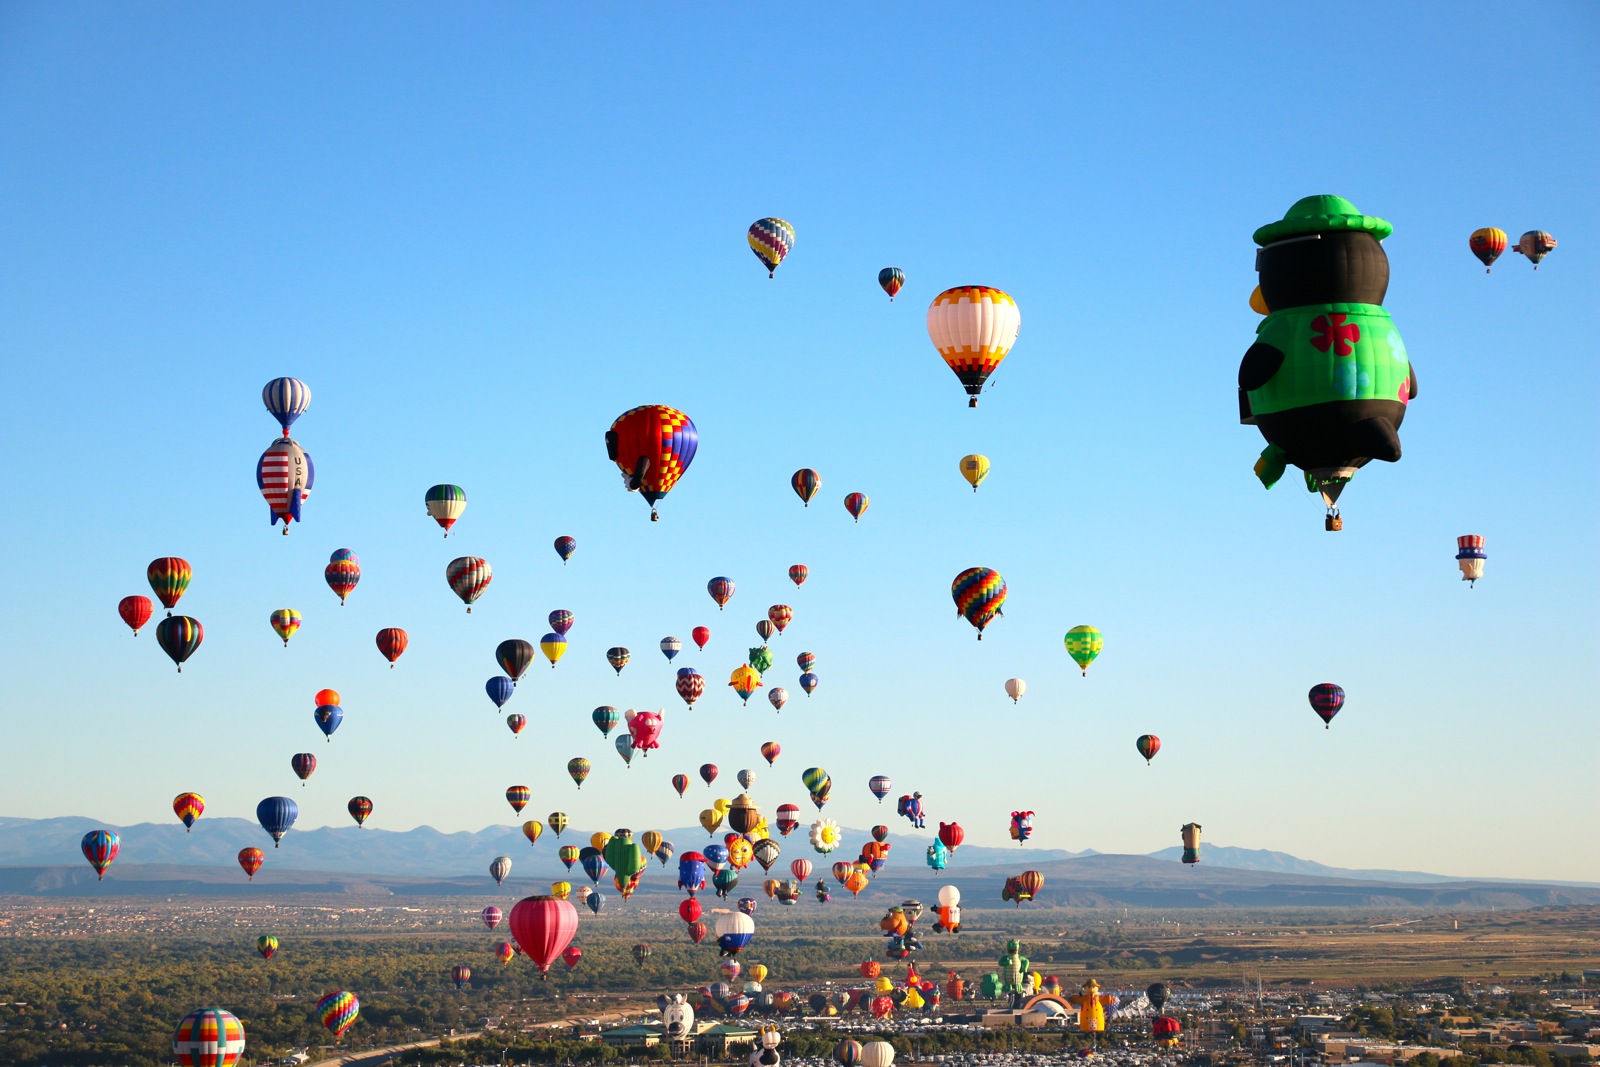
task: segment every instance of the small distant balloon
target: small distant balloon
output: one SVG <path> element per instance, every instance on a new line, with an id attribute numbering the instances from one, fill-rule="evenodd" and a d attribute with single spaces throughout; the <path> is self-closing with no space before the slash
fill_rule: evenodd
<path id="1" fill-rule="evenodd" d="M 844 500 L 844 506 L 855 521 L 859 522 L 860 517 L 865 513 L 871 503 L 865 493 L 854 492 L 847 495 Z"/>
<path id="2" fill-rule="evenodd" d="M 809 468 L 802 468 L 794 473 L 791 478 L 791 486 L 802 501 L 804 506 L 808 507 L 811 499 L 815 497 L 820 488 L 821 480 L 817 471 Z"/>
<path id="3" fill-rule="evenodd" d="M 447 538 L 453 526 L 464 512 L 467 505 L 466 494 L 462 488 L 453 484 L 441 483 L 430 487 L 425 494 L 425 511 L 444 531 Z"/>
<path id="4" fill-rule="evenodd" d="M 328 586 L 339 597 L 342 608 L 348 595 L 355 589 L 361 578 L 361 571 L 359 559 L 350 549 L 339 549 L 330 555 L 330 561 L 325 568 L 324 577 Z"/>
<path id="5" fill-rule="evenodd" d="M 747 242 L 751 250 L 769 271 L 769 278 L 773 277 L 776 269 L 792 249 L 795 239 L 795 231 L 792 225 L 781 218 L 765 217 L 751 224 L 747 232 Z"/>
<path id="6" fill-rule="evenodd" d="M 975 493 L 980 483 L 987 477 L 990 469 L 990 462 L 987 457 L 980 454 L 970 454 L 959 460 L 959 469 L 962 476 L 972 487 Z"/>
<path id="7" fill-rule="evenodd" d="M 562 536 L 555 539 L 554 548 L 564 564 L 569 560 L 575 551 L 577 543 L 574 537 L 568 536 Z"/>
<path id="8" fill-rule="evenodd" d="M 299 611 L 283 607 L 272 612 L 268 620 L 272 628 L 282 640 L 284 647 L 288 646 L 289 640 L 300 628 L 302 624 L 302 617 Z"/>
<path id="9" fill-rule="evenodd" d="M 878 272 L 878 283 L 890 298 L 891 302 L 903 286 L 905 278 L 903 270 L 897 267 L 885 267 Z"/>

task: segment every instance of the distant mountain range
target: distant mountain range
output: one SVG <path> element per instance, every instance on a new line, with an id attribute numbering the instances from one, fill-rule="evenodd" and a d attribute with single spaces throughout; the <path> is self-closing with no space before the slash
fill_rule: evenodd
<path id="1" fill-rule="evenodd" d="M 494 856 L 512 857 L 513 873 L 501 895 L 539 892 L 552 880 L 574 877 L 556 857 L 556 838 L 549 831 L 532 849 L 518 829 L 506 827 L 446 834 L 427 827 L 404 831 L 349 827 L 291 830 L 278 850 L 258 825 L 243 819 L 203 818 L 189 834 L 175 822 L 112 828 L 121 836 L 122 853 L 101 884 L 78 852 L 82 834 L 105 825 L 83 817 L 40 819 L 0 818 L 0 894 L 34 896 L 199 894 L 243 897 L 312 894 L 400 896 L 479 895 L 495 892 L 486 870 Z M 954 883 L 975 902 L 994 899 L 1005 876 L 1031 867 L 1048 879 L 1040 906 L 1167 908 L 1355 907 L 1506 908 L 1600 903 L 1600 885 L 1457 878 L 1418 872 L 1339 869 L 1274 851 L 1204 845 L 1201 865 L 1176 863 L 1181 849 L 1166 849 L 1144 857 L 1046 849 L 961 846 L 947 871 L 932 871 L 923 860 L 933 836 L 892 834 L 890 864 L 876 881 L 893 893 L 929 894 L 937 884 Z M 799 831 L 779 841 L 785 852 L 771 874 L 788 877 L 788 859 L 803 854 L 826 876 L 830 860 L 814 854 Z M 653 863 L 640 891 L 647 897 L 675 891 L 676 865 Z M 235 866 L 238 850 L 252 846 L 264 849 L 267 862 L 251 882 Z M 680 853 L 710 843 L 697 826 L 663 832 Z M 569 829 L 559 843 L 586 843 L 589 834 Z M 848 841 L 867 841 L 867 831 L 845 830 Z M 754 866 L 746 877 L 754 884 L 767 875 Z"/>

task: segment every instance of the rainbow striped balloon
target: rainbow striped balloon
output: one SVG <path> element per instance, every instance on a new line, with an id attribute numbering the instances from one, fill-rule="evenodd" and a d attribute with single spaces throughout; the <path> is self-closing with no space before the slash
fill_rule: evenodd
<path id="1" fill-rule="evenodd" d="M 992 568 L 974 567 L 962 571 L 952 583 L 951 592 L 959 614 L 966 618 L 978 631 L 978 640 L 982 639 L 982 631 L 996 616 L 1000 615 L 1007 596 L 1007 586 L 1002 576 Z"/>
<path id="2" fill-rule="evenodd" d="M 795 231 L 791 224 L 781 218 L 765 217 L 751 224 L 747 234 L 747 241 L 752 251 L 769 270 L 769 278 L 773 277 L 776 268 L 791 250 L 795 241 Z"/>
<path id="3" fill-rule="evenodd" d="M 229 1012 L 216 1006 L 191 1011 L 180 1023 L 174 1039 L 173 1053 L 179 1063 L 185 1067 L 233 1067 L 243 1055 L 246 1044 L 244 1028 L 239 1020 Z"/>
<path id="4" fill-rule="evenodd" d="M 338 1040 L 353 1025 L 359 1014 L 359 1001 L 355 994 L 346 991 L 336 990 L 320 998 L 316 1005 L 322 1023 Z"/>

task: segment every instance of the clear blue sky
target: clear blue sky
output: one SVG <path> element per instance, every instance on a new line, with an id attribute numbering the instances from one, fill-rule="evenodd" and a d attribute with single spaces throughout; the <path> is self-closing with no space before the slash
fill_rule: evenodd
<path id="1" fill-rule="evenodd" d="M 510 818 L 501 790 L 516 781 L 587 829 L 689 823 L 709 791 L 679 802 L 666 780 L 705 761 L 760 770 L 759 802 L 805 801 L 799 771 L 821 763 L 837 782 L 827 814 L 857 826 L 885 819 L 865 780 L 883 772 L 983 843 L 1001 843 L 1012 808 L 1034 808 L 1037 846 L 1141 852 L 1171 845 L 1191 819 L 1216 843 L 1287 850 L 1329 863 L 1489 875 L 1600 879 L 1594 854 L 1596 421 L 1597 69 L 1600 17 L 1593 5 L 1375 4 L 1343 8 L 1036 5 L 986 15 L 967 5 L 752 15 L 738 7 L 648 16 L 502 4 L 205 5 L 25 3 L 0 8 L 0 342 L 13 472 L 7 546 L 1 814 L 161 821 L 180 790 L 204 792 L 212 814 L 249 817 L 262 795 L 293 794 L 305 825 L 341 824 L 350 794 L 376 800 L 375 826 L 474 829 Z M 1399 465 L 1372 464 L 1346 493 L 1341 535 L 1290 478 L 1266 493 L 1250 473 L 1261 439 L 1236 423 L 1233 375 L 1255 329 L 1252 231 L 1304 195 L 1329 191 L 1393 222 L 1389 306 L 1420 376 Z M 926 339 L 923 309 L 938 290 L 965 282 L 1005 288 L 1022 308 L 1021 339 L 975 412 Z M 620 411 L 650 401 L 683 407 L 700 427 L 701 452 L 653 525 L 606 460 L 601 434 Z M 252 482 L 255 459 L 277 432 L 258 391 L 284 373 L 307 380 L 316 398 L 294 430 L 319 469 L 304 525 L 281 538 Z M 205 622 L 207 641 L 180 678 L 147 632 L 132 639 L 114 609 L 164 554 L 189 558 L 196 578 L 181 607 Z M 578 614 L 565 661 L 533 668 L 510 706 L 533 721 L 515 740 L 481 690 L 502 637 L 539 638 L 554 607 Z M 793 694 L 782 716 L 724 687 L 769 603 L 795 608 L 773 677 Z M 668 709 L 663 749 L 627 770 L 588 720 L 596 704 Z M 951 607 L 949 581 L 974 563 L 999 568 L 1011 586 L 1005 615 L 980 645 Z M 1550 230 L 1561 244 L 1537 273 L 1511 253 L 1486 277 L 1465 242 L 1478 226 Z M 773 282 L 745 247 L 744 228 L 764 214 L 790 219 L 799 239 Z M 444 585 L 444 564 L 459 553 L 488 557 L 496 580 L 470 618 Z M 470 508 L 448 542 L 422 513 L 423 490 L 441 480 L 465 486 Z M 358 552 L 364 581 L 343 610 L 320 577 L 330 550 Z M 1103 629 L 1107 651 L 1083 680 L 1061 645 L 1079 622 Z M 1475 591 L 1457 580 L 1454 537 L 1486 534 L 1489 571 Z M 341 689 L 348 716 L 330 746 L 312 724 L 312 692 Z M 1331 679 L 1350 694 L 1331 732 L 1307 708 L 1306 689 Z M 704 622 L 714 642 L 668 666 L 655 643 Z M 672 694 L 673 668 L 689 662 L 711 683 L 693 712 Z M 392 672 L 372 644 L 390 624 L 408 629 L 412 647 Z M 302 610 L 306 625 L 285 651 L 266 623 L 282 605 Z M 815 651 L 823 685 L 809 702 L 794 685 L 797 651 Z M 800 465 L 822 472 L 820 498 L 803 510 L 786 483 Z M 955 469 L 974 450 L 995 464 L 976 496 Z M 719 573 L 739 584 L 720 615 L 703 589 Z M 307 789 L 287 767 L 301 749 L 323 760 Z M 891 305 L 874 281 L 892 263 L 908 281 Z M 562 770 L 574 754 L 597 766 L 580 794 Z M 1166 745 L 1148 769 L 1132 746 L 1147 731 Z M 853 489 L 873 500 L 858 526 L 839 503 Z M 635 651 L 619 679 L 602 656 L 615 643 Z M 549 546 L 562 533 L 580 541 L 565 569 Z M 772 738 L 786 751 L 769 771 L 755 749 Z M 1016 674 L 1030 685 L 1016 708 L 1001 689 Z M 784 574 L 797 561 L 814 576 L 797 591 Z"/>

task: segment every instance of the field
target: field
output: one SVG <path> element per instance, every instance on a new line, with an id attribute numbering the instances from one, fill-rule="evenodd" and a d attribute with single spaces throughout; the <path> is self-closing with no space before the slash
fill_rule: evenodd
<path id="1" fill-rule="evenodd" d="M 348 1040 L 367 1045 L 475 1028 L 484 1017 L 501 1016 L 514 1024 L 596 1016 L 622 1006 L 646 1004 L 659 992 L 689 991 L 719 980 L 716 948 L 689 944 L 675 916 L 614 911 L 585 922 L 579 940 L 585 955 L 574 971 L 557 964 L 549 982 L 540 982 L 524 958 L 501 967 L 489 949 L 507 930 L 486 931 L 469 904 L 426 901 L 377 907 L 330 898 L 270 906 L 184 901 L 99 906 L 13 901 L 0 912 L 0 1063 L 159 1063 L 173 1023 L 192 1007 L 218 1002 L 248 1019 L 253 1049 L 262 1053 L 325 1043 L 311 1007 L 317 997 L 337 987 L 356 991 L 363 1001 L 361 1024 Z M 1283 988 L 1395 985 L 1410 987 L 1558 975 L 1600 966 L 1600 907 L 1432 915 L 1327 913 L 1169 914 L 1041 909 L 969 910 L 960 936 L 936 935 L 923 920 L 918 970 L 935 979 L 954 969 L 973 981 L 992 969 L 1007 937 L 1021 937 L 1036 969 L 1072 986 L 1093 975 L 1107 989 L 1136 990 L 1158 979 L 1179 987 L 1214 989 L 1247 983 Z M 742 958 L 769 966 L 768 990 L 860 982 L 859 963 L 879 956 L 878 906 L 783 910 L 764 902 L 757 916 L 764 930 Z M 271 962 L 257 956 L 254 939 L 266 931 L 280 937 L 281 947 Z M 447 980 L 450 967 L 464 963 L 473 969 L 471 985 L 460 992 Z M 632 955 L 637 943 L 651 946 L 642 966 Z"/>

